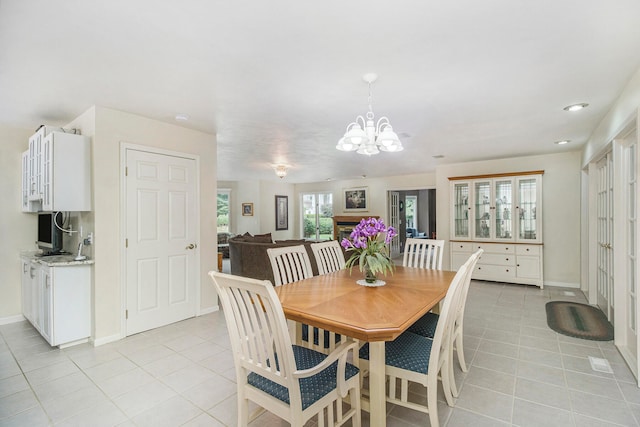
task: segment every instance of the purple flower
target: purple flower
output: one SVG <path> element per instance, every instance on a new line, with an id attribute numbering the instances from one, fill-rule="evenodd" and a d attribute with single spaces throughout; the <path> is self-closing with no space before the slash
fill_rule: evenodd
<path id="1" fill-rule="evenodd" d="M 388 246 L 396 235 L 397 237 L 397 231 L 392 227 L 386 227 L 382 219 L 370 218 L 363 218 L 353 229 L 348 239 L 342 239 L 341 246 L 347 251 L 352 251 L 353 253 L 347 262 L 347 267 L 351 268 L 357 261 L 361 270 L 367 265 L 375 273 L 386 273 L 386 271 L 393 271 L 394 267 L 390 257 Z"/>

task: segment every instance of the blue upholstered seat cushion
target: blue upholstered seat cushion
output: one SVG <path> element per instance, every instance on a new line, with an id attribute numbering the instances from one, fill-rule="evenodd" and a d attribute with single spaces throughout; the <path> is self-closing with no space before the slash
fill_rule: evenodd
<path id="1" fill-rule="evenodd" d="M 337 388 L 337 361 L 319 373 L 313 376 L 300 379 L 300 386 L 303 410 L 307 408 L 333 390 Z M 252 372 L 248 376 L 248 383 L 255 387 L 288 404 L 290 404 L 288 388 L 269 380 L 262 376 Z M 293 351 L 297 369 L 302 370 L 311 368 L 322 362 L 328 355 L 306 348 L 294 345 Z M 351 364 L 347 363 L 345 371 L 345 379 L 349 379 L 358 374 L 358 368 Z"/>
<path id="2" fill-rule="evenodd" d="M 432 338 L 434 337 L 439 317 L 439 315 L 434 313 L 428 312 L 417 321 L 413 325 L 408 328 L 408 331 L 425 337 Z"/>
<path id="3" fill-rule="evenodd" d="M 308 342 L 309 340 L 309 325 L 302 324 L 302 340 Z M 313 342 L 316 347 L 319 343 L 319 329 L 314 327 L 313 330 Z M 324 330 L 324 348 L 327 349 L 329 348 L 329 331 Z M 339 343 L 341 341 L 341 337 L 338 333 L 335 336 L 335 343 Z"/>
<path id="4" fill-rule="evenodd" d="M 428 338 L 409 332 L 405 332 L 393 341 L 385 342 L 385 364 L 391 366 L 423 374 L 427 374 L 432 344 L 432 340 Z M 367 343 L 360 349 L 359 354 L 361 359 L 369 360 L 369 344 Z"/>

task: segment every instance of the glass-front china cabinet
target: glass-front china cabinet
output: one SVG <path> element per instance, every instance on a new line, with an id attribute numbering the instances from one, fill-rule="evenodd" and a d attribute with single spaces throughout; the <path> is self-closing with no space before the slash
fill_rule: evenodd
<path id="1" fill-rule="evenodd" d="M 493 175 L 450 177 L 451 187 L 451 253 L 452 269 L 456 269 L 476 250 L 481 248 L 485 251 L 474 273 L 474 278 L 518 283 L 533 284 L 543 287 L 542 244 L 542 182 L 543 170 L 530 172 L 504 173 Z"/>

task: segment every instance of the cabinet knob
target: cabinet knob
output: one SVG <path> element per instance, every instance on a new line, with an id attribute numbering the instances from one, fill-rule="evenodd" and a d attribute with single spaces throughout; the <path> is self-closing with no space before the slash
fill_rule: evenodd
<path id="1" fill-rule="evenodd" d="M 506 272 L 509 272 L 509 269 L 506 269 Z"/>
<path id="2" fill-rule="evenodd" d="M 517 264 L 517 267 L 520 267 L 520 264 Z"/>
<path id="3" fill-rule="evenodd" d="M 509 258 L 506 258 L 506 261 L 509 261 Z"/>

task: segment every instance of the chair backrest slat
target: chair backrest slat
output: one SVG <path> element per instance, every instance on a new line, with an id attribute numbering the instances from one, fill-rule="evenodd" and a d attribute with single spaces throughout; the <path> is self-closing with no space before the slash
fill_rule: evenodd
<path id="1" fill-rule="evenodd" d="M 273 285 L 278 286 L 311 277 L 313 276 L 310 260 L 304 245 L 290 246 L 266 249 L 269 257 L 273 272 L 275 284 Z"/>
<path id="2" fill-rule="evenodd" d="M 320 275 L 326 274 L 343 269 L 345 265 L 345 261 L 344 254 L 337 240 L 332 240 L 330 241 L 310 244 L 317 263 L 318 269 Z"/>
<path id="3" fill-rule="evenodd" d="M 444 240 L 425 239 L 413 238 L 407 238 L 405 244 L 405 248 L 403 256 L 403 266 L 407 267 L 411 267 L 442 270 L 442 260 L 444 248 Z"/>

